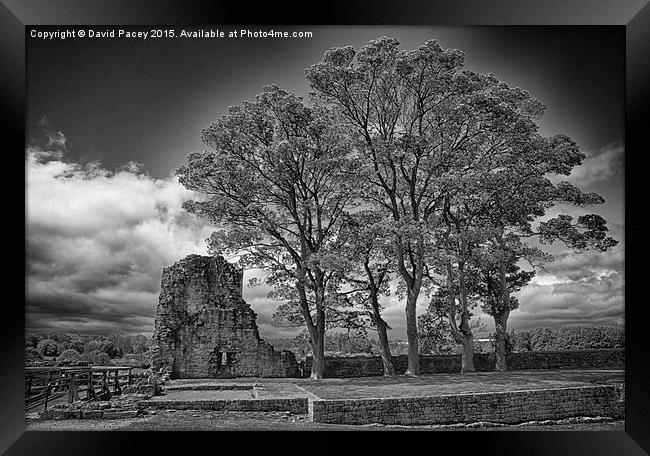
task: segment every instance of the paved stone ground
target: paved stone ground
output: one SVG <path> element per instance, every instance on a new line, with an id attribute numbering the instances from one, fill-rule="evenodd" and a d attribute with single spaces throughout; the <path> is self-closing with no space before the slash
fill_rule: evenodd
<path id="1" fill-rule="evenodd" d="M 169 402 L 180 401 L 195 401 L 226 400 L 232 400 L 253 399 L 252 390 L 208 390 L 204 391 L 188 390 L 172 390 L 164 392 L 166 393 L 161 396 L 156 396 L 148 400 L 147 403 Z"/>
<path id="2" fill-rule="evenodd" d="M 500 372 L 485 372 L 469 374 L 435 374 L 414 378 L 403 376 L 390 378 L 378 377 L 313 380 L 307 379 L 273 378 L 241 378 L 230 380 L 173 380 L 166 385 L 166 395 L 149 399 L 159 401 L 172 400 L 210 400 L 252 398 L 253 385 L 260 399 L 289 398 L 331 399 L 401 397 L 566 387 L 597 384 L 624 383 L 624 370 L 603 370 L 583 369 L 578 370 L 545 370 Z M 430 430 L 482 429 L 493 430 L 623 430 L 623 421 L 593 421 L 530 423 L 525 426 L 510 426 L 486 427 L 480 424 L 467 426 L 427 426 L 335 425 L 310 422 L 307 414 L 298 415 L 287 412 L 250 412 L 195 410 L 167 410 L 163 408 L 144 417 L 116 420 L 75 420 L 45 421 L 28 419 L 26 423 L 27 430 L 265 430 L 392 430 L 407 429 Z M 210 388 L 216 385 L 238 385 L 249 388 L 234 390 L 187 389 L 193 387 Z"/>
<path id="3" fill-rule="evenodd" d="M 415 378 L 400 376 L 391 378 L 377 377 L 326 379 L 317 382 L 301 379 L 297 384 L 322 399 L 346 399 L 427 396 L 449 394 L 511 391 L 581 386 L 593 384 L 624 383 L 624 370 L 607 370 L 577 369 L 575 370 L 543 370 L 496 372 L 480 372 L 468 374 L 434 374 Z"/>
<path id="4" fill-rule="evenodd" d="M 231 383 L 221 380 L 210 382 L 204 380 L 200 382 L 172 381 L 165 387 L 165 395 L 152 397 L 148 402 L 162 403 L 166 402 L 185 401 L 228 400 L 251 399 L 255 398 L 262 399 L 306 398 L 313 399 L 319 398 L 300 386 L 282 379 L 237 379 Z M 247 384 L 250 389 L 240 389 L 236 390 L 228 389 L 204 389 L 211 387 L 226 387 L 230 385 L 241 387 Z M 255 386 L 255 395 L 253 395 L 253 386 Z M 198 387 L 203 389 L 194 389 Z"/>

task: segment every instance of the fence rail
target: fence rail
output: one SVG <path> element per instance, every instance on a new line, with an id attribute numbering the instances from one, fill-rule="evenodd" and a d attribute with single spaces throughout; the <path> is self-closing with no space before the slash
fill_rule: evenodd
<path id="1" fill-rule="evenodd" d="M 67 396 L 67 402 L 70 403 L 81 400 L 92 400 L 107 399 L 115 395 L 121 394 L 123 386 L 130 384 L 132 379 L 131 374 L 132 368 L 123 366 L 86 366 L 82 367 L 25 367 L 25 401 L 26 409 L 33 409 L 42 407 L 46 410 L 49 402 Z M 83 393 L 83 399 L 79 394 Z"/>

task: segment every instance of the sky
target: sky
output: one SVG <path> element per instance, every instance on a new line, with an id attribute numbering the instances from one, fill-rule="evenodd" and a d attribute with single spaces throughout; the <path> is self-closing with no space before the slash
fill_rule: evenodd
<path id="1" fill-rule="evenodd" d="M 552 208 L 547 214 L 597 212 L 608 220 L 611 233 L 620 243 L 612 252 L 575 254 L 553 245 L 554 260 L 519 295 L 520 309 L 511 314 L 509 326 L 517 331 L 544 326 L 557 327 L 570 324 L 601 324 L 623 326 L 624 298 L 624 31 L 617 27 L 294 27 L 276 29 L 314 32 L 311 39 L 103 39 L 27 40 L 26 208 L 27 224 L 26 330 L 31 331 L 53 330 L 92 334 L 152 334 L 162 268 L 192 253 L 206 254 L 205 240 L 213 229 L 181 209 L 182 202 L 194 196 L 180 185 L 172 172 L 189 153 L 206 149 L 200 138 L 202 129 L 227 112 L 228 107 L 252 99 L 265 85 L 276 84 L 305 98 L 309 95 L 304 70 L 320 60 L 327 48 L 346 45 L 359 47 L 382 35 L 398 38 L 403 49 L 413 49 L 430 39 L 437 39 L 443 48 L 458 48 L 466 54 L 466 69 L 494 74 L 511 85 L 524 88 L 548 106 L 539 124 L 542 135 L 564 133 L 576 140 L 588 158 L 567 179 L 584 190 L 601 193 L 607 203 L 587 210 L 564 207 Z M 244 298 L 257 313 L 262 338 L 293 337 L 297 330 L 270 326 L 270 319 L 278 303 L 267 299 L 268 287 L 244 289 Z M 384 302 L 392 339 L 405 339 L 404 305 L 393 296 Z M 488 325 L 488 332 L 494 331 L 489 317 L 477 315 Z M 425 311 L 426 299 L 419 300 L 418 313 Z M 213 27 L 226 32 L 242 27 Z M 261 272 L 246 271 L 246 279 Z"/>

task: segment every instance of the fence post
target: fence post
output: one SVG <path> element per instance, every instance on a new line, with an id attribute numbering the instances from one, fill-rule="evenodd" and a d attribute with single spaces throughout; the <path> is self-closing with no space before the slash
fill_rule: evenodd
<path id="1" fill-rule="evenodd" d="M 47 410 L 48 401 L 51 385 L 51 381 L 53 372 L 51 371 L 50 370 L 46 384 L 46 390 L 44 406 L 44 410 Z"/>
<path id="2" fill-rule="evenodd" d="M 102 394 L 109 398 L 112 396 L 112 393 L 110 392 L 108 376 L 108 369 L 105 369 L 101 372 L 103 373 L 102 386 Z"/>
<path id="3" fill-rule="evenodd" d="M 51 386 L 49 381 L 48 381 L 46 389 L 45 399 L 44 406 L 44 410 L 47 410 L 48 400 Z"/>
<path id="4" fill-rule="evenodd" d="M 93 381 L 93 377 L 92 368 L 88 368 L 88 388 L 86 398 L 86 400 L 95 400 L 97 399 L 94 387 Z"/>
<path id="5" fill-rule="evenodd" d="M 114 372 L 115 377 L 114 386 L 114 393 L 117 394 L 121 394 L 121 389 L 119 381 L 119 369 L 115 369 Z"/>
<path id="6" fill-rule="evenodd" d="M 77 390 L 76 375 L 74 372 L 70 372 L 69 375 L 69 389 L 68 402 L 71 403 L 75 401 L 73 400 L 80 400 Z"/>
<path id="7" fill-rule="evenodd" d="M 68 403 L 72 403 L 73 401 L 73 384 L 74 374 L 70 372 L 67 376 L 68 384 L 68 388 L 69 392 L 68 397 Z"/>

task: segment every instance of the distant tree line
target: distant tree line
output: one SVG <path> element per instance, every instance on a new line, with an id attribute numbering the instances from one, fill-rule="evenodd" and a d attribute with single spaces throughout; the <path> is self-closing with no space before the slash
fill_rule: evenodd
<path id="1" fill-rule="evenodd" d="M 609 326 L 579 326 L 567 326 L 556 329 L 552 328 L 536 328 L 528 331 L 514 332 L 509 333 L 508 341 L 511 351 L 515 352 L 538 351 L 559 351 L 593 349 L 624 348 L 625 344 L 623 329 Z"/>
<path id="2" fill-rule="evenodd" d="M 81 364 L 85 363 L 95 365 L 127 364 L 133 367 L 148 367 L 149 362 L 147 354 L 151 345 L 150 337 L 142 335 L 111 335 L 105 336 L 72 334 L 60 332 L 28 333 L 25 338 L 25 350 L 26 362 L 51 361 L 61 364 Z"/>
<path id="3" fill-rule="evenodd" d="M 624 331 L 620 328 L 609 326 L 591 326 L 571 325 L 558 328 L 541 327 L 525 331 L 509 331 L 506 341 L 506 352 L 523 352 L 564 351 L 600 349 L 625 348 Z M 325 339 L 325 351 L 327 355 L 359 355 L 364 354 L 380 356 L 381 350 L 378 340 L 369 336 L 364 329 L 327 333 Z M 436 333 L 436 327 L 424 318 L 420 318 L 420 345 L 422 354 L 460 354 L 463 348 L 455 343 L 446 329 L 440 327 Z M 293 338 L 277 338 L 268 340 L 276 349 L 293 351 L 299 358 L 311 354 L 308 335 L 304 332 Z M 474 352 L 479 353 L 495 352 L 495 338 L 492 334 L 484 340 L 474 340 Z M 392 355 L 408 355 L 408 342 L 396 339 L 388 342 Z M 476 327 L 484 330 L 486 326 L 479 323 Z"/>

